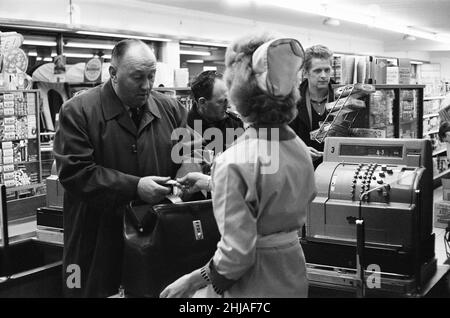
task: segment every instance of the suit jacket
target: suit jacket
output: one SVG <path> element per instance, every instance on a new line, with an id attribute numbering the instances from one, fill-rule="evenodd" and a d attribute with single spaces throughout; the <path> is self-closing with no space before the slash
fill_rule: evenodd
<path id="1" fill-rule="evenodd" d="M 60 112 L 60 125 L 54 140 L 54 152 L 60 181 L 65 190 L 64 203 L 64 227 L 63 280 L 66 296 L 85 297 L 106 297 L 116 293 L 120 284 L 122 268 L 123 240 L 122 228 L 123 224 L 122 215 L 124 205 L 132 200 L 137 199 L 137 185 L 141 176 L 156 175 L 174 177 L 180 165 L 170 160 L 172 147 L 177 141 L 171 141 L 171 133 L 175 128 L 186 126 L 187 111 L 177 101 L 157 92 L 152 92 L 144 108 L 144 113 L 138 130 L 114 90 L 110 81 L 102 85 L 91 89 L 76 96 L 65 103 Z M 81 276 L 81 286 L 72 288 L 74 284 L 66 284 L 67 280 L 75 279 L 67 270 L 72 263 L 79 267 Z"/>

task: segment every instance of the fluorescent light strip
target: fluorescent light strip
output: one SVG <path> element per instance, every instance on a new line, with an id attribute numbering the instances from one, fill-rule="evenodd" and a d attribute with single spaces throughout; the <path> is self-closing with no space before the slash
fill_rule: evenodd
<path id="1" fill-rule="evenodd" d="M 94 56 L 93 54 L 77 53 L 64 53 L 63 55 L 67 57 L 80 58 L 93 58 Z"/>
<path id="2" fill-rule="evenodd" d="M 223 47 L 228 47 L 228 44 L 224 43 L 205 42 L 201 41 L 200 41 L 183 40 L 179 42 L 183 44 L 198 45 L 210 46 Z"/>
<path id="3" fill-rule="evenodd" d="M 47 41 L 29 40 L 24 40 L 23 44 L 26 45 L 44 46 L 56 46 L 56 41 Z"/>
<path id="4" fill-rule="evenodd" d="M 50 61 L 50 62 L 54 60 L 50 57 L 46 57 L 42 60 L 44 61 L 48 61 L 46 62 Z"/>
<path id="5" fill-rule="evenodd" d="M 34 57 L 38 56 L 37 52 L 28 52 L 28 56 L 33 56 Z"/>
<path id="6" fill-rule="evenodd" d="M 200 64 L 204 63 L 204 62 L 203 60 L 199 60 L 194 59 L 190 60 L 186 60 L 187 63 Z"/>
<path id="7" fill-rule="evenodd" d="M 80 34 L 91 35 L 104 36 L 108 37 L 129 38 L 146 40 L 153 41 L 157 41 L 168 42 L 172 40 L 165 38 L 160 38 L 144 36 L 134 35 L 125 34 L 109 33 L 98 32 L 90 31 L 76 31 L 76 33 Z"/>
<path id="8" fill-rule="evenodd" d="M 85 48 L 92 48 L 105 49 L 112 50 L 114 47 L 114 45 L 109 44 L 93 43 L 75 42 L 67 42 L 69 43 L 65 44 L 66 47 Z"/>
<path id="9" fill-rule="evenodd" d="M 204 51 L 198 51 L 184 50 L 180 50 L 180 54 L 186 55 L 190 55 L 205 56 L 210 56 L 211 54 L 210 52 Z"/>

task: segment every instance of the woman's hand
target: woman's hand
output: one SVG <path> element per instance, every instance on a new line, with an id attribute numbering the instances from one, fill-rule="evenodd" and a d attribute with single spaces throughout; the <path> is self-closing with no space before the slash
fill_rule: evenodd
<path id="1" fill-rule="evenodd" d="M 189 193 L 194 193 L 202 190 L 211 191 L 209 184 L 210 184 L 210 176 L 203 174 L 199 172 L 189 172 L 191 173 L 187 173 L 184 177 L 180 178 L 177 179 L 177 182 L 182 185 L 183 189 Z"/>
<path id="2" fill-rule="evenodd" d="M 321 158 L 322 156 L 323 158 L 323 152 L 321 152 L 312 147 L 308 147 L 311 157 L 312 161 L 315 161 Z"/>

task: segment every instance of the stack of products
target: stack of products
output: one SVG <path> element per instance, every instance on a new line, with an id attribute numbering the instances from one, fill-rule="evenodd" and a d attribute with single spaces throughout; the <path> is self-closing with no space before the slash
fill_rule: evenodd
<path id="1" fill-rule="evenodd" d="M 434 227 L 443 228 L 447 228 L 450 224 L 450 179 L 442 179 L 443 195 L 443 200 L 435 202 L 434 217 Z"/>
<path id="2" fill-rule="evenodd" d="M 385 138 L 394 138 L 394 133 L 393 116 L 392 112 L 395 95 L 393 90 L 378 90 L 370 95 L 370 104 L 369 123 L 369 127 L 375 129 L 385 131 Z"/>

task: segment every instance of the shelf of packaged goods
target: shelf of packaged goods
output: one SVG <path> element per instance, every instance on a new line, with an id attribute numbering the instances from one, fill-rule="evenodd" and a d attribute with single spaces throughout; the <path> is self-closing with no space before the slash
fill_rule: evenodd
<path id="1" fill-rule="evenodd" d="M 39 163 L 39 161 L 37 160 L 30 160 L 26 161 L 15 161 L 11 163 L 0 163 L 0 166 L 5 165 L 15 165 L 24 164 L 35 163 Z"/>
<path id="2" fill-rule="evenodd" d="M 41 183 L 36 183 L 32 184 L 20 186 L 8 187 L 7 186 L 6 191 L 7 193 L 11 193 L 25 190 L 36 189 L 43 186 L 43 184 Z"/>
<path id="3" fill-rule="evenodd" d="M 441 179 L 450 177 L 450 169 L 448 169 L 444 171 L 433 177 L 433 184 L 434 190 L 442 185 L 442 181 Z"/>
<path id="4" fill-rule="evenodd" d="M 443 99 L 447 96 L 432 96 L 428 97 L 424 97 L 423 100 L 425 101 L 432 100 L 436 100 Z"/>
<path id="5" fill-rule="evenodd" d="M 434 151 L 433 151 L 432 155 L 435 156 L 443 153 L 447 151 L 447 148 L 440 148 L 442 149 L 438 149 Z"/>
<path id="6" fill-rule="evenodd" d="M 413 120 L 404 120 L 400 121 L 400 125 L 404 125 L 409 124 L 417 123 L 417 120 L 415 119 Z"/>
<path id="7" fill-rule="evenodd" d="M 432 114 L 427 114 L 423 115 L 423 119 L 434 117 L 440 116 L 439 115 L 439 113 L 430 113 Z"/>

